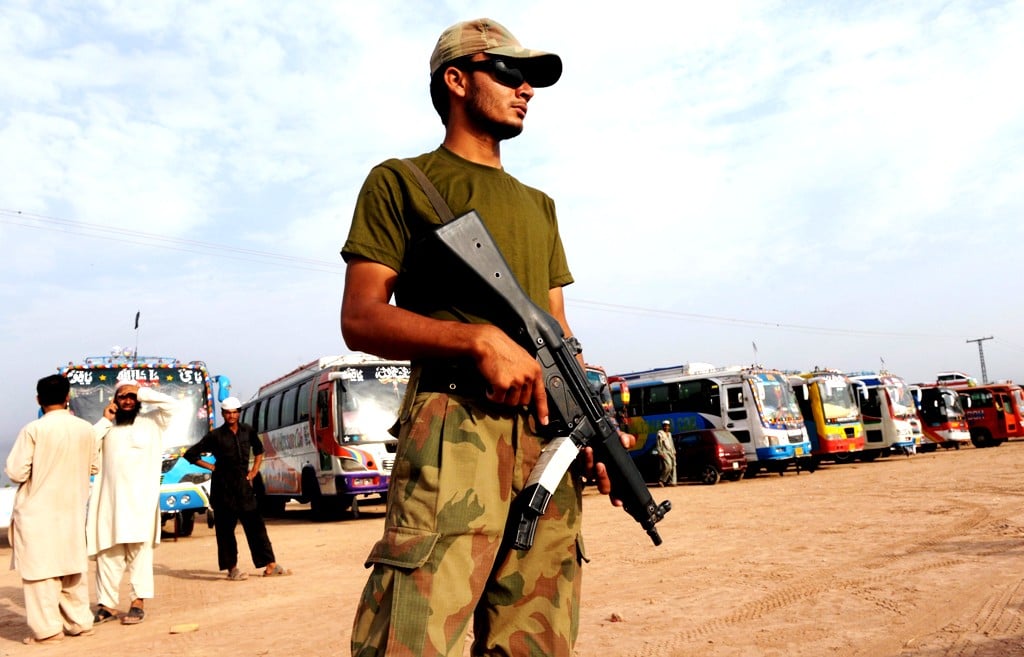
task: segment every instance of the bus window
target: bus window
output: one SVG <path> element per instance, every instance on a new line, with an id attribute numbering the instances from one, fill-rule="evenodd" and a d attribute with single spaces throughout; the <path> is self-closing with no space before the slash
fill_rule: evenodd
<path id="1" fill-rule="evenodd" d="M 310 395 L 311 381 L 306 381 L 300 385 L 298 391 L 297 408 L 298 422 L 305 422 L 309 420 L 310 416 Z"/>
<path id="2" fill-rule="evenodd" d="M 259 419 L 257 430 L 260 432 L 265 432 L 269 430 L 267 417 L 269 408 L 269 403 L 265 400 L 260 402 L 258 415 Z"/>
<path id="3" fill-rule="evenodd" d="M 288 426 L 296 423 L 296 399 L 298 390 L 295 386 L 285 391 L 282 398 L 281 417 L 281 426 Z"/>
<path id="4" fill-rule="evenodd" d="M 271 430 L 279 428 L 281 425 L 281 417 L 280 413 L 281 407 L 282 395 L 279 393 L 272 396 L 268 403 L 267 426 L 267 430 Z"/>
<path id="5" fill-rule="evenodd" d="M 241 421 L 243 423 L 254 427 L 256 426 L 253 421 L 253 418 L 255 414 L 255 406 L 251 405 L 244 408 L 242 412 Z M 256 427 L 257 432 L 259 427 Z"/>
<path id="6" fill-rule="evenodd" d="M 644 407 L 645 414 L 662 414 L 669 413 L 671 409 L 669 398 L 669 386 L 665 384 L 657 384 L 644 389 L 645 394 Z"/>
<path id="7" fill-rule="evenodd" d="M 743 409 L 743 402 L 742 387 L 738 386 L 734 387 L 729 387 L 726 389 L 727 397 L 727 409 Z"/>
<path id="8" fill-rule="evenodd" d="M 879 388 L 869 388 L 867 399 L 862 399 L 861 404 L 861 411 L 865 419 L 872 418 L 877 422 L 882 416 L 882 413 L 879 398 Z"/>

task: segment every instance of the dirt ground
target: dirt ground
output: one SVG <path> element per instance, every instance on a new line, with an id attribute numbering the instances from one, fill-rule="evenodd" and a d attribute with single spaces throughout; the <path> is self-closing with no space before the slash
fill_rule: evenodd
<path id="1" fill-rule="evenodd" d="M 699 655 L 706 657 L 953 657 L 1001 657 L 1024 654 L 1024 509 L 1021 504 L 1024 479 L 1024 442 L 991 449 L 971 449 L 824 467 L 815 473 L 764 475 L 738 482 L 653 489 L 656 500 L 671 499 L 674 509 L 659 526 L 665 543 L 654 548 L 638 525 L 591 490 L 585 498 L 585 540 L 591 562 L 586 566 L 578 655 L 588 657 Z M 267 522 L 279 560 L 295 572 L 291 577 L 264 579 L 252 567 L 248 581 L 229 582 L 216 570 L 214 534 L 200 520 L 192 537 L 165 541 L 156 551 L 157 597 L 148 604 L 146 622 L 132 627 L 111 623 L 98 627 L 95 635 L 44 647 L 21 646 L 19 642 L 27 634 L 20 581 L 15 571 L 0 571 L 0 657 L 23 654 L 308 656 L 345 655 L 355 603 L 366 575 L 361 562 L 381 530 L 382 506 L 363 506 L 360 518 L 314 524 L 303 506 Z M 169 634 L 172 624 L 198 622 L 195 633 Z M 0 560 L 10 560 L 10 547 L 1 543 Z"/>

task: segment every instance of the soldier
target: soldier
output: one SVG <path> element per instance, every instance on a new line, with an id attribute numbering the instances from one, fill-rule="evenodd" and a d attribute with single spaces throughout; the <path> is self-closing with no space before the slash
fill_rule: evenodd
<path id="1" fill-rule="evenodd" d="M 352 636 L 352 654 L 364 657 L 387 654 L 460 655 L 471 622 L 474 636 L 473 654 L 515 654 L 572 655 L 578 620 L 582 541 L 580 536 L 581 482 L 577 473 L 564 476 L 539 524 L 533 548 L 523 551 L 510 548 L 509 510 L 545 443 L 535 432 L 535 421 L 547 422 L 547 403 L 538 363 L 504 333 L 472 311 L 482 301 L 464 293 L 462 285 L 438 282 L 435 261 L 420 251 L 421 240 L 439 221 L 416 176 L 404 162 L 393 158 L 372 169 L 359 194 L 350 233 L 341 253 L 348 264 L 341 319 L 343 337 L 351 349 L 412 361 L 414 369 L 400 415 L 401 427 L 383 538 L 372 549 L 366 565 L 373 568 L 357 611 Z M 442 146 L 412 159 L 456 215 L 477 209 L 527 294 L 571 335 L 565 316 L 562 287 L 572 282 L 560 236 L 552 199 L 515 179 L 501 168 L 501 142 L 521 134 L 529 103 L 538 89 L 556 84 L 563 65 L 558 55 L 524 48 L 505 27 L 487 18 L 455 24 L 442 33 L 430 58 L 431 99 L 446 129 Z M 611 489 L 603 464 L 592 465 L 601 493 Z"/>

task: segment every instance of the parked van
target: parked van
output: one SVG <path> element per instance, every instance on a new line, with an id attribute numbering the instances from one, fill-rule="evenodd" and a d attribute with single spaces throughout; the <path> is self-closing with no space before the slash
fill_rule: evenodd
<path id="1" fill-rule="evenodd" d="M 747 468 L 747 464 L 744 447 L 731 432 L 725 429 L 705 429 L 675 434 L 673 438 L 676 449 L 677 477 L 694 480 L 706 485 L 714 485 L 723 478 L 734 481 L 742 478 Z"/>

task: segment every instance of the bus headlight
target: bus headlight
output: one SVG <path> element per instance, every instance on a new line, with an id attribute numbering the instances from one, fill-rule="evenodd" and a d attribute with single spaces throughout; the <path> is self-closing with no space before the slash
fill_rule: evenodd
<path id="1" fill-rule="evenodd" d="M 202 473 L 190 473 L 182 476 L 181 481 L 197 484 L 201 484 L 210 480 L 212 472 L 206 471 Z"/>
<path id="2" fill-rule="evenodd" d="M 346 472 L 359 472 L 368 471 L 367 468 L 357 461 L 353 459 L 341 458 L 340 463 L 342 470 Z"/>
<path id="3" fill-rule="evenodd" d="M 176 505 L 177 501 L 176 497 L 172 495 L 169 495 L 165 500 L 167 506 L 172 508 Z"/>

